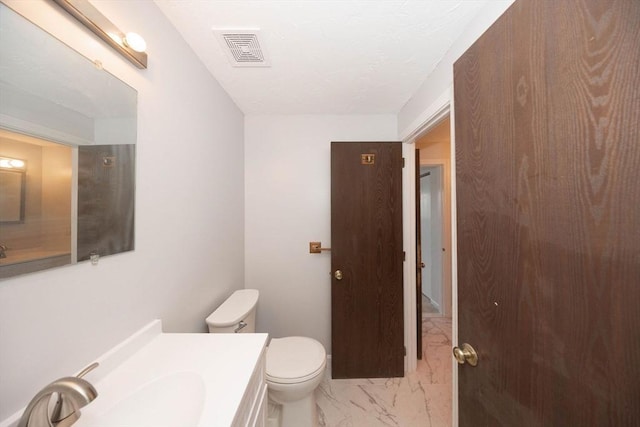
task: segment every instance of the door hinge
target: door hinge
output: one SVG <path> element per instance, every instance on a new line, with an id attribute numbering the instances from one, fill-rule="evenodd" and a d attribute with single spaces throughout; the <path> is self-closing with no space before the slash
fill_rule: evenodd
<path id="1" fill-rule="evenodd" d="M 403 355 L 405 356 L 407 355 L 406 346 L 403 346 Z"/>
<path id="2" fill-rule="evenodd" d="M 406 261 L 406 253 L 407 252 L 403 251 L 403 262 Z"/>
<path id="3" fill-rule="evenodd" d="M 405 166 L 405 159 L 403 156 L 402 161 L 402 168 L 406 167 Z"/>

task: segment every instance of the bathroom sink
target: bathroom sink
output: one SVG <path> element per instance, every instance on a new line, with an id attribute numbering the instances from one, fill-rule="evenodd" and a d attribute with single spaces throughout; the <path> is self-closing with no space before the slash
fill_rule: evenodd
<path id="1" fill-rule="evenodd" d="M 99 394 L 96 399 L 82 408 L 80 416 L 72 427 L 225 427 L 250 425 L 262 411 L 266 389 L 264 376 L 264 356 L 268 334 L 163 333 L 160 321 L 156 320 L 147 325 L 96 360 L 100 366 L 87 374 L 85 379 L 93 385 Z M 11 417 L 0 423 L 0 427 L 15 427 L 23 412 L 19 411 Z"/>
<path id="2" fill-rule="evenodd" d="M 206 393 L 205 384 L 200 375 L 192 372 L 177 372 L 159 378 L 141 386 L 101 414 L 96 414 L 87 425 L 93 427 L 161 427 L 194 426 L 198 425 L 202 411 Z"/>

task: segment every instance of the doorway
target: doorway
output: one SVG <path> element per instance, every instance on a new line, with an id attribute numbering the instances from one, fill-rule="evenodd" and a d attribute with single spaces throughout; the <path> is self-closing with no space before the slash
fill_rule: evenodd
<path id="1" fill-rule="evenodd" d="M 417 215 L 416 240 L 417 266 L 420 270 L 417 279 L 419 291 L 416 296 L 421 300 L 421 308 L 416 315 L 422 317 L 434 316 L 451 317 L 451 203 L 450 175 L 451 149 L 450 119 L 447 115 L 415 140 L 417 185 L 416 198 Z"/>
<path id="2" fill-rule="evenodd" d="M 420 193 L 419 197 L 420 209 L 420 245 L 422 277 L 421 295 L 422 305 L 422 312 L 424 316 L 441 315 L 444 307 L 443 300 L 443 275 L 442 252 L 443 229 L 442 206 L 443 191 L 442 180 L 442 165 L 421 165 L 419 170 L 420 176 Z"/>

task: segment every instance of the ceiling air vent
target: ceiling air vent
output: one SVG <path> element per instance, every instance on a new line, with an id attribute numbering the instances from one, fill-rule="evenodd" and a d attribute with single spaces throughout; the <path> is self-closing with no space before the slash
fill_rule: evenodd
<path id="1" fill-rule="evenodd" d="M 224 51 L 225 51 L 232 66 L 237 67 L 266 67 L 270 66 L 270 62 L 267 57 L 264 45 L 259 38 L 259 30 L 212 29 L 218 38 Z"/>

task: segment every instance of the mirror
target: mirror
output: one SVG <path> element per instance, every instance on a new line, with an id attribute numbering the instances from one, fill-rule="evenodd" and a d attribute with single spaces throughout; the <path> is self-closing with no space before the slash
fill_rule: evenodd
<path id="1" fill-rule="evenodd" d="M 99 63 L 90 61 L 0 2 L 0 279 L 134 249 L 135 149 L 137 126 L 137 91 L 102 69 Z M 12 160 L 23 163 L 20 168 L 11 165 Z"/>
<path id="2" fill-rule="evenodd" d="M 25 199 L 25 181 L 26 177 L 25 168 L 25 161 L 18 159 L 4 158 L 0 157 L 0 223 L 21 223 L 24 221 Z M 15 163 L 20 166 L 14 166 Z"/>

